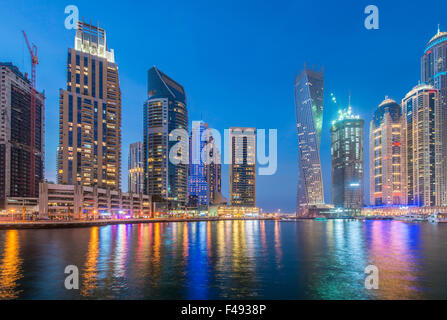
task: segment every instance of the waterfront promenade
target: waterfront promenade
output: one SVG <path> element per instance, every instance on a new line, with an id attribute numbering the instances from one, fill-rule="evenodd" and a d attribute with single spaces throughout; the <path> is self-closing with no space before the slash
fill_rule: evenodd
<path id="1" fill-rule="evenodd" d="M 19 220 L 11 221 L 0 221 L 0 230 L 17 229 L 42 229 L 65 228 L 76 228 L 111 225 L 122 224 L 158 223 L 171 222 L 190 222 L 215 221 L 238 220 L 276 220 L 272 217 L 205 217 L 192 217 L 190 218 L 170 218 L 132 219 L 112 219 L 90 220 L 57 221 L 23 221 Z"/>

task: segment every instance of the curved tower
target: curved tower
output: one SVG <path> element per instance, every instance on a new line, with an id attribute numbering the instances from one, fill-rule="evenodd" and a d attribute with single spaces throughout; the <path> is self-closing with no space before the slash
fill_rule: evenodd
<path id="1" fill-rule="evenodd" d="M 298 143 L 298 183 L 297 206 L 296 210 L 298 215 L 303 215 L 307 213 L 309 207 L 324 204 L 324 195 L 322 174 L 319 149 L 320 149 L 320 143 L 323 119 L 324 76 L 323 71 L 320 72 L 306 69 L 306 66 L 301 74 L 295 79 L 295 98 L 296 120 Z"/>
<path id="2" fill-rule="evenodd" d="M 144 105 L 144 171 L 145 175 L 144 180 L 144 189 L 146 194 L 152 195 L 155 201 L 160 201 L 164 200 L 175 204 L 182 205 L 186 203 L 187 199 L 187 164 L 174 164 L 169 161 L 169 151 L 178 141 L 169 141 L 169 134 L 176 129 L 183 129 L 187 137 L 188 132 L 188 116 L 186 104 L 186 95 L 183 87 L 178 83 L 155 67 L 148 70 L 148 99 Z"/>

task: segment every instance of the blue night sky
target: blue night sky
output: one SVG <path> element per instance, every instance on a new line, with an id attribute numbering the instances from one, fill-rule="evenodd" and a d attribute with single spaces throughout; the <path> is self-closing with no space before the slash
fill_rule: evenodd
<path id="1" fill-rule="evenodd" d="M 346 105 L 351 91 L 353 111 L 365 119 L 365 159 L 368 160 L 367 139 L 369 122 L 376 107 L 387 95 L 399 102 L 403 97 L 420 80 L 420 60 L 425 45 L 435 33 L 439 22 L 442 30 L 447 30 L 447 1 L 365 1 L 151 1 L 0 1 L 0 61 L 11 61 L 23 71 L 30 72 L 29 55 L 20 30 L 25 29 L 31 41 L 37 44 L 40 63 L 38 67 L 37 84 L 39 90 L 46 90 L 46 179 L 56 181 L 56 149 L 58 144 L 59 88 L 66 88 L 66 70 L 67 48 L 73 47 L 75 31 L 64 29 L 65 5 L 76 4 L 86 21 L 98 22 L 106 29 L 109 48 L 113 48 L 119 69 L 122 94 L 122 187 L 127 190 L 127 166 L 128 144 L 142 139 L 142 105 L 146 98 L 146 71 L 154 65 L 183 85 L 187 94 L 190 121 L 202 119 L 212 127 L 221 130 L 234 126 L 246 126 L 268 129 L 278 129 L 278 171 L 274 176 L 257 176 L 257 204 L 266 210 L 295 211 L 297 170 L 297 145 L 294 102 L 294 77 L 305 63 L 325 68 L 325 105 L 321 156 L 323 165 L 326 201 L 330 202 L 331 176 L 329 127 L 338 109 L 328 98 L 332 91 L 340 104 Z M 366 30 L 364 26 L 364 8 L 370 4 L 377 5 L 380 11 L 380 30 Z M 224 166 L 222 176 L 223 194 L 228 197 L 228 166 Z M 365 189 L 368 196 L 368 163 L 365 161 Z"/>

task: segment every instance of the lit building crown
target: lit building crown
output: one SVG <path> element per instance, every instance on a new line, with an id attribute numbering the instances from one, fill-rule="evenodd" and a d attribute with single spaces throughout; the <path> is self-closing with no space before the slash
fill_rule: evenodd
<path id="1" fill-rule="evenodd" d="M 338 122 L 346 120 L 356 120 L 360 119 L 360 116 L 358 115 L 354 115 L 352 112 L 352 108 L 351 106 L 347 106 L 349 107 L 338 111 L 339 116 L 338 119 L 333 121 L 332 123 L 333 125 L 337 123 Z"/>
<path id="2" fill-rule="evenodd" d="M 425 90 L 436 90 L 432 85 L 426 84 L 420 84 L 416 86 L 409 92 L 408 92 L 404 99 L 406 99 L 411 96 L 418 92 L 418 91 Z"/>
<path id="3" fill-rule="evenodd" d="M 397 104 L 398 103 L 394 100 L 389 98 L 390 97 L 385 97 L 385 99 L 379 106 L 379 108 L 385 105 L 393 104 Z"/>
<path id="4" fill-rule="evenodd" d="M 106 33 L 104 29 L 100 28 L 84 22 L 78 21 L 75 39 L 75 50 L 108 59 L 106 60 L 112 63 L 115 63 L 114 54 L 114 50 L 107 51 Z"/>

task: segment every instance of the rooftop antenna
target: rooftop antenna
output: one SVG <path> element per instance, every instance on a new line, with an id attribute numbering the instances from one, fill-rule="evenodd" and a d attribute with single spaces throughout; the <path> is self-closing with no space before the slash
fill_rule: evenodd
<path id="1" fill-rule="evenodd" d="M 438 24 L 438 35 L 440 32 L 440 24 Z"/>

